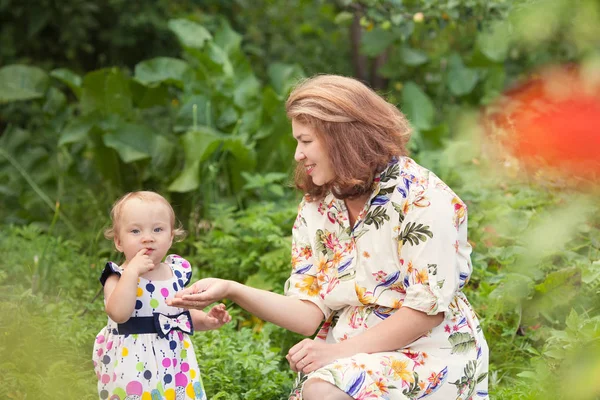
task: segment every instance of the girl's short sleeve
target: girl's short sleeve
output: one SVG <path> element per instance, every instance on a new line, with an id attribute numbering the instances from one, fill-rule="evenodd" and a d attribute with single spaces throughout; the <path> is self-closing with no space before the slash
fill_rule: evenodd
<path id="1" fill-rule="evenodd" d="M 165 261 L 166 264 L 171 266 L 175 275 L 177 282 L 179 287 L 175 290 L 180 290 L 184 288 L 190 281 L 192 276 L 192 269 L 190 264 L 187 260 L 176 254 L 171 254 L 173 255 L 168 255 Z"/>
<path id="2" fill-rule="evenodd" d="M 399 254 L 406 296 L 402 305 L 431 315 L 448 311 L 449 306 L 468 278 L 466 271 L 471 271 L 469 258 L 471 247 L 467 241 L 467 224 L 466 207 L 462 201 L 448 189 L 433 186 L 418 194 L 413 201 L 401 224 L 399 235 Z"/>
<path id="3" fill-rule="evenodd" d="M 316 269 L 309 231 L 305 217 L 305 208 L 311 204 L 303 200 L 299 206 L 299 211 L 292 230 L 292 271 L 291 275 L 286 282 L 284 292 L 286 296 L 309 301 L 315 304 L 323 313 L 325 318 L 328 318 L 332 311 L 326 306 L 322 297 L 320 283 L 316 274 Z"/>
<path id="4" fill-rule="evenodd" d="M 121 276 L 122 272 L 121 268 L 116 264 L 110 261 L 105 264 L 104 270 L 103 270 L 99 279 L 100 283 L 104 286 L 106 281 L 110 275 L 115 274 Z"/>

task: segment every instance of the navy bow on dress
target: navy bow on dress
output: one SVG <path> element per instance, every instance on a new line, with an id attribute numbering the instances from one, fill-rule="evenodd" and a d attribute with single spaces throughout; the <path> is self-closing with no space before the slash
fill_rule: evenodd
<path id="1" fill-rule="evenodd" d="M 154 322 L 156 329 L 157 334 L 163 339 L 167 334 L 173 330 L 179 330 L 185 333 L 189 334 L 193 334 L 193 329 L 190 312 L 186 311 L 178 315 L 174 316 L 165 315 L 160 313 L 154 313 Z"/>

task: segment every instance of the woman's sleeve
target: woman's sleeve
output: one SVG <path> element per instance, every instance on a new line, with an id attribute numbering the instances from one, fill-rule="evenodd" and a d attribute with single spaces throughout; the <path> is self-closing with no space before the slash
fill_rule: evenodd
<path id="1" fill-rule="evenodd" d="M 115 274 L 121 276 L 122 271 L 121 270 L 115 263 L 108 261 L 105 265 L 104 270 L 103 270 L 99 279 L 100 283 L 104 286 L 106 281 L 110 275 Z"/>
<path id="2" fill-rule="evenodd" d="M 470 263 L 469 258 L 471 247 L 467 241 L 467 216 L 465 204 L 450 190 L 433 186 L 414 197 L 402 221 L 398 235 L 400 262 L 406 296 L 402 305 L 431 315 L 448 311 L 449 306 L 470 275 Z"/>
<path id="3" fill-rule="evenodd" d="M 285 295 L 294 298 L 310 301 L 319 307 L 327 319 L 332 311 L 325 304 L 321 292 L 321 285 L 317 276 L 312 245 L 310 239 L 309 229 L 305 218 L 306 208 L 309 204 L 303 199 L 299 206 L 298 214 L 292 230 L 292 252 L 291 256 L 292 272 L 285 285 Z"/>

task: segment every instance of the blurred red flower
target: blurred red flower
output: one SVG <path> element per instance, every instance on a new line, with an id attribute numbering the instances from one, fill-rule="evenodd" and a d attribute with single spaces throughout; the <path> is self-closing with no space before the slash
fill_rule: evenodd
<path id="1" fill-rule="evenodd" d="M 486 124 L 507 151 L 520 161 L 521 165 L 528 171 L 547 169 L 566 178 L 570 177 L 600 181 L 600 71 L 584 70 L 577 66 L 567 66 L 547 69 L 505 93 L 492 107 L 488 108 Z"/>

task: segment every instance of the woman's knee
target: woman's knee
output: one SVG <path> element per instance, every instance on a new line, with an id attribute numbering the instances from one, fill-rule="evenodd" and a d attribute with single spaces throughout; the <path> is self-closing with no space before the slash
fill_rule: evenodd
<path id="1" fill-rule="evenodd" d="M 323 380 L 314 378 L 308 380 L 304 383 L 302 392 L 303 396 L 303 400 L 351 400 L 352 398 L 336 386 Z"/>

